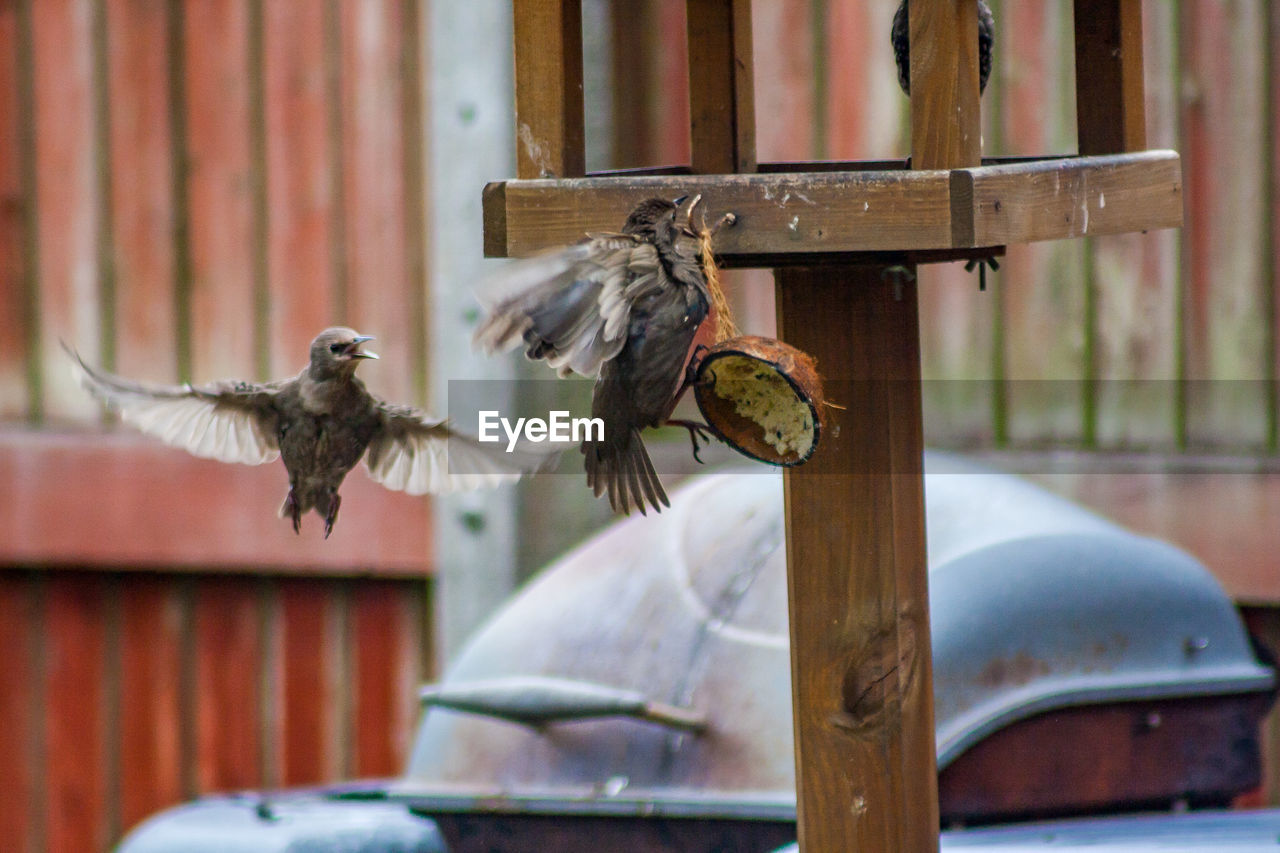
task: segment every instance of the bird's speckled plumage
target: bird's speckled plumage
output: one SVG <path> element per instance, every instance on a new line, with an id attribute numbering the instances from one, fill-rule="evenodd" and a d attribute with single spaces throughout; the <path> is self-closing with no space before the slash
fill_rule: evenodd
<path id="1" fill-rule="evenodd" d="M 121 414 L 122 419 L 148 434 L 199 456 L 230 462 L 260 465 L 282 456 L 291 488 L 280 511 L 298 531 L 302 515 L 313 509 L 325 519 L 325 536 L 331 532 L 341 501 L 338 489 L 347 473 L 363 458 L 373 479 L 386 487 L 414 494 L 437 493 L 476 488 L 512 480 L 549 462 L 551 457 L 520 450 L 510 454 L 499 444 L 482 444 L 415 408 L 390 404 L 370 393 L 354 373 L 361 360 L 378 358 L 361 347 L 369 338 L 343 326 L 324 330 L 311 343 L 309 365 L 294 378 L 268 383 L 222 382 L 204 386 L 166 386 L 130 381 L 90 367 L 70 350 L 81 385 Z"/>
<path id="2" fill-rule="evenodd" d="M 587 482 L 597 496 L 607 492 L 614 511 L 659 509 L 670 504 L 640 437 L 641 429 L 664 425 L 676 403 L 692 341 L 709 310 L 709 290 L 698 258 L 697 238 L 677 203 L 651 198 L 633 209 L 620 233 L 594 235 L 574 246 L 512 265 L 489 282 L 480 295 L 490 312 L 477 330 L 474 341 L 489 353 L 523 346 L 528 358 L 545 360 L 564 376 L 572 372 L 596 377 L 591 413 L 605 422 L 605 440 L 583 442 Z"/>

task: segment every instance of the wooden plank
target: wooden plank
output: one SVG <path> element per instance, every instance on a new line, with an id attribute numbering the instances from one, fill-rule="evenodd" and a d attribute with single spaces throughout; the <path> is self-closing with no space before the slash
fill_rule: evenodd
<path id="1" fill-rule="evenodd" d="M 766 175 L 609 178 L 509 182 L 486 194 L 486 229 L 493 229 L 498 211 L 505 211 L 505 240 L 493 233 L 487 245 L 505 245 L 507 255 L 519 256 L 580 240 L 588 231 L 619 230 L 630 210 L 643 199 L 654 196 L 673 198 L 690 193 L 703 193 L 703 210 L 709 222 L 728 210 L 738 214 L 740 223 L 719 233 L 716 246 L 730 264 L 738 255 L 774 255 L 798 252 L 840 252 L 943 247 L 950 244 L 949 186 L 946 172 L 848 173 L 812 175 Z"/>
<path id="2" fill-rule="evenodd" d="M 820 155 L 815 108 L 817 59 L 813 51 L 815 30 L 812 20 L 816 7 L 810 0 L 784 0 L 756 6 L 752 27 L 769 36 L 755 44 L 755 98 L 760 116 L 765 118 L 756 129 L 755 152 L 761 160 L 808 160 Z M 727 171 L 757 171 L 737 168 Z M 700 84 L 695 82 L 693 88 L 696 93 Z"/>
<path id="3" fill-rule="evenodd" d="M 1144 84 L 1142 0 L 1074 0 L 1076 99 L 1079 154 L 1086 155 L 1139 151 L 1146 148 Z"/>
<path id="4" fill-rule="evenodd" d="M 267 243 L 268 288 L 270 308 L 267 321 L 270 371 L 273 376 L 291 375 L 306 363 L 310 340 L 322 329 L 332 324 L 337 314 L 335 299 L 334 227 L 337 216 L 333 173 L 340 158 L 330 133 L 330 111 L 340 107 L 329 102 L 326 28 L 329 3 L 268 3 L 263 5 L 266 175 L 270 239 Z"/>
<path id="5" fill-rule="evenodd" d="M 343 195 L 346 244 L 342 253 L 347 261 L 345 303 L 336 305 L 335 318 L 377 338 L 376 349 L 383 359 L 361 375 L 372 390 L 392 400 L 405 403 L 419 399 L 420 389 L 414 388 L 415 341 L 421 340 L 421 298 L 415 299 L 410 291 L 425 284 L 406 279 L 405 227 L 404 144 L 400 70 L 402 29 L 401 0 L 380 0 L 374 3 L 341 4 Z"/>
<path id="6" fill-rule="evenodd" d="M 118 740 L 120 753 L 119 806 L 121 826 L 130 828 L 152 813 L 182 801 L 184 757 L 181 746 L 182 637 L 185 627 L 178 584 L 171 578 L 134 576 L 118 581 L 120 593 L 120 703 Z"/>
<path id="7" fill-rule="evenodd" d="M 1228 16 L 1217 4 L 1198 0 L 1181 5 L 1182 87 L 1195 96 L 1184 101 L 1184 153 L 1187 163 L 1187 226 L 1184 231 L 1186 289 L 1184 307 L 1184 373 L 1187 380 L 1186 441 L 1199 448 L 1265 449 L 1269 427 L 1268 398 L 1258 383 L 1270 376 L 1266 289 L 1271 287 L 1264 260 L 1265 230 L 1274 213 L 1266 209 L 1260 180 L 1241 180 L 1241 175 L 1263 175 L 1268 155 L 1265 127 L 1270 115 L 1263 86 L 1248 81 L 1262 81 L 1267 35 L 1265 4 L 1257 0 L 1241 1 Z"/>
<path id="8" fill-rule="evenodd" d="M 195 604 L 195 716 L 197 784 L 200 793 L 257 787 L 263 783 L 261 736 L 262 732 L 260 678 L 265 648 L 261 622 L 259 591 L 255 583 L 229 578 L 206 578 L 199 582 Z"/>
<path id="9" fill-rule="evenodd" d="M 847 408 L 828 412 L 835 427 L 807 465 L 785 472 L 788 581 L 801 850 L 935 850 L 938 822 L 922 490 L 917 305 L 914 284 L 902 282 L 897 300 L 893 283 L 881 282 L 879 267 L 777 270 L 780 332 L 785 339 L 814 355 L 823 367 L 829 396 Z"/>
<path id="10" fill-rule="evenodd" d="M 110 0 L 106 4 L 109 140 L 110 166 L 111 272 L 114 296 L 114 368 L 127 376 L 157 381 L 173 381 L 178 377 L 176 318 L 172 151 L 169 94 L 169 7 L 144 0 Z"/>
<path id="11" fill-rule="evenodd" d="M 898 88 L 891 44 L 887 36 L 896 4 L 893 0 L 881 0 L 875 3 L 825 2 L 825 53 L 818 83 L 823 88 L 826 114 L 825 156 L 843 159 L 901 156 L 909 143 L 904 135 L 910 103 Z"/>
<path id="12" fill-rule="evenodd" d="M 105 712 L 105 580 L 98 575 L 58 574 L 47 578 L 43 623 L 47 639 L 45 701 L 48 712 L 44 722 L 46 743 L 45 783 L 47 794 L 46 834 L 49 850 L 101 850 L 107 845 Z"/>
<path id="13" fill-rule="evenodd" d="M 25 87 L 30 78 L 30 41 L 29 16 L 20 14 L 17 2 L 0 5 L 0 116 L 8 117 L 0 122 L 0 328 L 13 331 L 0 337 L 0 419 L 19 420 L 28 414 L 30 398 L 28 375 L 32 322 L 27 318 L 33 258 L 28 256 L 32 213 L 29 182 L 31 175 L 23 175 L 30 160 L 32 139 L 28 121 L 17 121 L 15 117 L 28 115 L 30 108 L 30 91 Z"/>
<path id="14" fill-rule="evenodd" d="M 1174 230 L 1150 234 L 1106 237 L 1095 240 L 1088 260 L 1095 295 L 1097 336 L 1094 351 L 1094 368 L 1097 381 L 1096 437 L 1098 446 L 1112 449 L 1135 448 L 1173 449 L 1177 442 L 1178 309 L 1182 270 L 1177 253 L 1181 234 Z M 1144 53 L 1148 84 L 1146 92 L 1150 144 L 1160 147 L 1177 145 L 1178 88 L 1175 84 L 1177 63 L 1176 8 L 1166 3 L 1150 3 L 1144 11 Z"/>
<path id="15" fill-rule="evenodd" d="M 751 0 L 688 0 L 686 10 L 689 63 L 691 164 L 694 174 L 741 173 L 754 171 L 756 162 L 751 13 Z"/>
<path id="16" fill-rule="evenodd" d="M 95 417 L 100 407 L 71 381 L 59 340 L 69 341 L 86 353 L 98 353 L 100 338 L 99 200 L 93 87 L 93 18 L 91 0 L 54 0 L 32 5 L 35 114 L 34 119 L 38 297 L 38 355 L 42 385 L 43 414 L 58 419 Z"/>
<path id="17" fill-rule="evenodd" d="M 516 91 L 516 153 L 517 175 L 521 178 L 582 176 L 585 172 L 585 139 L 584 135 L 581 0 L 514 0 L 515 85 Z"/>
<path id="18" fill-rule="evenodd" d="M 416 594 L 426 591 L 423 587 L 369 581 L 352 590 L 351 619 L 354 666 L 354 731 L 347 734 L 354 740 L 354 772 L 356 776 L 389 776 L 400 772 L 407 757 L 412 728 L 416 718 L 416 690 L 422 674 L 419 644 L 422 638 L 421 617 L 425 602 Z"/>
<path id="19" fill-rule="evenodd" d="M 362 574 L 421 575 L 430 571 L 431 517 L 427 500 L 386 490 L 354 471 L 343 485 L 343 512 L 329 540 L 324 540 L 321 520 L 313 515 L 305 519 L 301 536 L 275 514 L 288 485 L 281 465 L 235 466 L 197 458 L 129 433 L 83 435 L 12 431 L 0 433 L 0 503 L 8 509 L 0 515 L 0 564 L 78 565 L 128 570 L 166 568 L 207 571 L 303 571 L 341 575 Z"/>
<path id="20" fill-rule="evenodd" d="M 909 5 L 912 153 L 912 165 L 920 169 L 954 168 L 979 165 L 981 153 L 977 0 L 918 0 Z"/>
<path id="21" fill-rule="evenodd" d="M 258 221 L 253 190 L 255 177 L 251 146 L 252 98 L 249 86 L 249 0 L 218 0 L 214 2 L 182 4 L 186 128 L 183 146 L 186 211 L 177 214 L 187 218 L 190 269 L 177 272 L 188 279 L 191 318 L 190 367 L 191 377 L 203 381 L 220 378 L 252 378 L 257 374 L 256 341 L 256 232 L 265 225 Z"/>
<path id="22" fill-rule="evenodd" d="M 1170 151 L 1152 151 L 1135 154 L 1053 160 L 960 170 L 961 181 L 970 181 L 973 204 L 973 245 L 1000 245 L 1178 227 L 1182 224 L 1182 172 L 1178 153 Z"/>
<path id="23" fill-rule="evenodd" d="M 292 786 L 334 781 L 339 778 L 342 752 L 339 729 L 341 702 L 337 694 L 350 688 L 339 680 L 340 644 L 338 613 L 336 605 L 337 585 L 331 581 L 301 580 L 284 581 L 280 588 L 280 624 L 282 647 L 280 680 L 280 739 L 278 745 L 281 785 Z"/>
<path id="24" fill-rule="evenodd" d="M 36 853 L 43 848 L 41 816 L 38 810 L 43 768 L 34 760 L 39 742 L 40 686 L 37 665 L 37 647 L 41 640 L 39 607 L 35 592 L 36 579 L 25 573 L 0 572 L 0 642 L 6 653 L 0 657 L 0 720 L 6 721 L 0 728 L 0 778 L 5 779 L 5 796 L 0 797 L 0 827 L 4 828 L 6 845 L 17 853 Z"/>

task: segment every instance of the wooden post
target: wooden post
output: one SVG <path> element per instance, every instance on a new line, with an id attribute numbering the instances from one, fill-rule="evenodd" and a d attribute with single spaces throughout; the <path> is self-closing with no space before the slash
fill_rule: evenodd
<path id="1" fill-rule="evenodd" d="M 579 177 L 585 174 L 581 0 L 513 0 L 514 18 L 517 176 L 521 178 Z"/>
<path id="2" fill-rule="evenodd" d="M 882 281 L 880 266 L 777 269 L 778 324 L 782 338 L 815 356 L 832 402 L 844 407 L 828 411 L 832 427 L 807 465 L 786 471 L 787 552 L 798 797 L 798 832 L 802 851 L 887 850 L 917 852 L 938 849 L 938 816 L 923 498 L 919 328 L 914 281 Z"/>
<path id="3" fill-rule="evenodd" d="M 1074 0 L 1076 85 L 1078 148 L 1081 155 L 1112 154 L 1146 149 L 1142 16 L 1142 0 Z"/>
<path id="4" fill-rule="evenodd" d="M 692 171 L 698 174 L 718 174 L 755 172 L 756 164 L 750 0 L 688 0 L 687 9 Z"/>
<path id="5" fill-rule="evenodd" d="M 981 154 L 979 66 L 977 24 L 977 0 L 912 0 L 909 7 L 909 30 L 910 48 L 912 167 L 919 169 L 947 169 L 980 165 Z"/>

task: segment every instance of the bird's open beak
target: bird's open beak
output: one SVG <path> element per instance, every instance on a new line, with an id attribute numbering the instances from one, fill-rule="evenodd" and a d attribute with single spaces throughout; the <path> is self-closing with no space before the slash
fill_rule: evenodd
<path id="1" fill-rule="evenodd" d="M 369 351 L 364 351 L 360 349 L 361 344 L 368 341 L 374 340 L 374 336 L 365 336 L 361 335 L 354 338 L 345 353 L 350 357 L 355 358 L 378 359 L 379 357 L 376 353 Z"/>

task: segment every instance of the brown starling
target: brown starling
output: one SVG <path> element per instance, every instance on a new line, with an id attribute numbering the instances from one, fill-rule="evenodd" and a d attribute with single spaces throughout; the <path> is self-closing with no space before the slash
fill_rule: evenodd
<path id="1" fill-rule="evenodd" d="M 338 326 L 321 332 L 310 345 L 310 364 L 293 379 L 258 384 L 240 381 L 226 381 L 204 386 L 167 386 L 130 381 L 90 367 L 69 348 L 81 384 L 139 430 L 198 456 L 247 464 L 263 464 L 282 456 L 291 487 L 279 514 L 291 518 L 295 531 L 300 531 L 301 515 L 312 509 L 325 519 L 325 537 L 331 533 L 341 501 L 338 489 L 346 475 L 363 456 L 371 478 L 388 488 L 413 494 L 438 493 L 477 488 L 517 479 L 523 473 L 538 469 L 551 458 L 520 449 L 509 454 L 501 444 L 484 445 L 415 408 L 390 404 L 371 394 L 354 374 L 359 362 L 379 356 L 360 347 L 372 338 Z"/>
<path id="2" fill-rule="evenodd" d="M 682 213 L 682 200 L 648 199 L 631 211 L 620 233 L 596 234 L 573 246 L 510 265 L 480 290 L 489 313 L 477 330 L 473 341 L 487 352 L 503 351 L 523 345 L 528 358 L 544 360 L 563 376 L 573 373 L 598 377 L 593 390 L 592 417 L 604 420 L 604 440 L 582 443 L 588 484 L 597 497 L 607 491 L 612 508 L 625 514 L 634 506 L 644 515 L 647 505 L 658 511 L 669 502 L 639 435 L 643 428 L 665 425 L 678 399 L 694 337 L 709 310 L 709 291 L 698 256 L 698 238 L 688 221 L 697 199 Z"/>
<path id="3" fill-rule="evenodd" d="M 910 95 L 908 0 L 903 0 L 892 19 L 891 38 L 900 86 L 906 94 Z M 978 0 L 979 75 L 980 93 L 984 91 L 991 73 L 994 38 L 994 22 L 992 14 L 984 0 Z"/>

